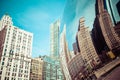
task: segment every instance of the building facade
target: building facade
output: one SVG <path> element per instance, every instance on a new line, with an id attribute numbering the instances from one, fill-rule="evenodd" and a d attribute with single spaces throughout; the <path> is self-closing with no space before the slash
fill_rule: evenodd
<path id="1" fill-rule="evenodd" d="M 59 20 L 55 21 L 55 22 L 51 24 L 50 29 L 50 54 L 51 58 L 58 58 L 59 56 L 59 30 L 60 24 L 60 20 Z"/>
<path id="2" fill-rule="evenodd" d="M 30 75 L 30 80 L 42 80 L 42 76 L 43 66 L 43 59 L 41 58 L 34 58 L 31 60 L 31 64 Z"/>
<path id="3" fill-rule="evenodd" d="M 78 51 L 78 46 L 76 42 L 73 43 L 73 48 L 75 55 L 79 52 L 81 51 Z"/>
<path id="4" fill-rule="evenodd" d="M 46 70 L 46 73 L 49 73 L 49 71 L 46 69 L 51 69 L 50 70 L 50 76 L 48 78 L 54 80 L 64 80 L 64 76 L 62 71 L 60 63 L 59 48 L 59 34 L 60 20 L 59 20 L 55 21 L 55 22 L 51 24 L 50 29 L 50 57 L 45 57 L 44 61 L 45 59 L 45 64 L 43 65 L 48 65 L 43 67 L 45 67 L 44 70 L 45 68 L 44 72 Z M 45 80 L 47 79 L 48 80 L 47 77 L 47 76 L 46 74 L 46 79 Z"/>
<path id="5" fill-rule="evenodd" d="M 0 33 L 1 36 L 0 41 L 0 54 L 1 58 L 0 63 L 0 79 L 3 80 L 29 80 L 30 68 L 31 63 L 31 59 L 32 47 L 33 34 L 31 33 L 18 28 L 18 27 L 13 26 L 12 18 L 8 15 L 4 15 L 1 20 Z"/>
<path id="6" fill-rule="evenodd" d="M 80 53 L 76 54 L 68 63 L 68 69 L 71 76 L 72 80 L 81 80 L 84 74 L 85 70 L 85 66 L 84 62 Z"/>
<path id="7" fill-rule="evenodd" d="M 42 76 L 42 80 L 64 80 L 64 75 L 63 75 L 59 61 L 55 61 L 55 60 L 48 56 L 44 56 L 42 57 L 43 59 L 43 65 Z"/>
<path id="8" fill-rule="evenodd" d="M 120 1 L 116 4 L 119 15 L 120 17 Z"/>
<path id="9" fill-rule="evenodd" d="M 119 39 L 120 37 L 120 22 L 118 23 L 117 23 L 114 27 L 116 34 L 117 32 Z"/>
<path id="10" fill-rule="evenodd" d="M 83 17 L 82 17 L 79 22 L 79 26 L 77 34 L 78 38 L 77 42 L 78 40 L 78 44 L 80 49 L 80 53 L 82 57 L 82 58 L 86 64 L 90 66 L 92 68 L 93 68 L 100 63 L 100 60 L 94 47 L 90 33 L 90 30 L 89 32 L 88 27 L 86 27 L 84 23 L 85 21 Z"/>
<path id="11" fill-rule="evenodd" d="M 96 16 L 94 24 L 93 33 L 94 40 L 95 44 L 96 45 L 98 46 L 97 49 L 99 52 L 102 52 L 102 50 L 111 51 L 117 55 L 119 55 L 120 47 L 120 40 L 113 27 L 112 21 L 109 14 L 105 8 L 105 7 L 104 3 L 105 4 L 104 0 L 96 0 L 96 6 L 95 4 L 96 12 Z M 96 40 L 100 37 L 103 37 L 99 40 Z M 95 42 L 99 42 L 102 44 L 100 44 Z"/>
<path id="12" fill-rule="evenodd" d="M 0 56 L 0 62 L 1 60 L 3 48 L 5 46 L 3 46 L 5 41 L 6 29 L 6 27 L 2 28 L 2 30 L 0 32 L 0 53 L 1 51 Z"/>
<path id="13" fill-rule="evenodd" d="M 120 29 L 120 0 L 104 0 L 104 6 L 107 6 L 105 8 L 108 12 L 113 23 L 115 31 L 118 35 L 119 37 L 120 35 L 119 31 L 120 33 L 119 27 Z"/>
<path id="14" fill-rule="evenodd" d="M 119 2 L 120 4 L 120 1 L 118 0 L 103 0 L 104 4 L 104 8 L 107 10 L 110 15 L 111 19 L 113 23 L 113 25 L 116 25 L 119 21 L 120 23 L 120 18 L 118 6 L 117 6 Z"/>
<path id="15" fill-rule="evenodd" d="M 66 41 L 66 25 L 64 25 L 64 28 L 61 34 L 60 35 L 60 57 L 61 65 L 65 78 L 65 80 L 72 80 L 68 69 L 68 63 L 70 60 L 71 59 L 69 50 L 68 49 L 68 45 Z"/>

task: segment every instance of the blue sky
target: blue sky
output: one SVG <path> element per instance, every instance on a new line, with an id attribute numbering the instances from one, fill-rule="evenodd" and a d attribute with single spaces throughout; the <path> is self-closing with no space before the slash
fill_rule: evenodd
<path id="1" fill-rule="evenodd" d="M 61 26 L 61 30 L 63 29 L 63 25 L 66 24 L 66 35 L 70 51 L 71 50 L 73 50 L 72 45 L 76 40 L 76 35 L 78 28 L 79 23 L 79 19 L 82 17 L 84 17 L 86 21 L 85 22 L 86 27 L 90 27 L 89 28 L 90 31 L 93 27 L 93 23 L 95 18 L 95 0 L 88 0 L 90 1 L 86 0 L 67 0 L 63 15 L 61 24 L 62 22 Z"/>
<path id="2" fill-rule="evenodd" d="M 14 25 L 18 27 L 33 33 L 34 34 L 33 45 L 32 57 L 36 57 L 40 55 L 44 55 L 47 54 L 48 56 L 50 49 L 50 24 L 54 22 L 55 20 L 60 19 L 61 19 L 64 9 L 66 2 L 66 0 L 0 0 L 0 18 L 6 13 L 10 15 L 12 18 Z"/>
<path id="3" fill-rule="evenodd" d="M 73 42 L 75 42 L 76 33 L 78 28 L 79 19 L 84 16 L 86 20 L 86 26 L 89 26 L 91 31 L 93 23 L 94 22 L 95 14 L 94 6 L 95 4 L 95 0 L 58 0 L 16 0 L 0 0 L 0 18 L 6 13 L 7 13 L 12 17 L 14 25 L 18 27 L 33 33 L 34 35 L 33 44 L 32 57 L 36 57 L 40 55 L 49 55 L 50 53 L 50 24 L 57 20 L 57 19 L 61 19 L 61 22 L 60 31 L 62 31 L 64 23 L 65 25 L 66 23 L 66 31 L 67 39 L 70 51 L 71 49 L 72 51 L 72 46 Z"/>

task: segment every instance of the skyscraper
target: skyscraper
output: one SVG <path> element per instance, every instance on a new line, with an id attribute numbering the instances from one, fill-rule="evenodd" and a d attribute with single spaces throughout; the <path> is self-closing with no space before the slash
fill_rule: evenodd
<path id="1" fill-rule="evenodd" d="M 118 35 L 119 37 L 120 35 L 120 0 L 104 0 L 104 6 L 106 6 L 106 8 L 105 8 L 108 12 L 110 15 L 112 22 L 114 26 L 115 31 Z"/>
<path id="2" fill-rule="evenodd" d="M 50 57 L 48 56 L 43 56 L 43 62 L 44 60 L 43 69 L 43 80 L 64 80 L 64 76 L 62 72 L 62 70 L 60 65 L 59 50 L 59 34 L 60 20 L 57 20 L 57 21 L 52 24 L 51 23 L 50 32 Z"/>
<path id="3" fill-rule="evenodd" d="M 59 30 L 60 24 L 60 20 L 57 20 L 57 21 L 52 24 L 51 23 L 50 32 L 50 54 L 51 58 L 57 59 L 59 56 Z"/>
<path id="4" fill-rule="evenodd" d="M 1 20 L 0 33 L 0 53 L 1 57 L 0 64 L 0 79 L 3 80 L 16 80 L 16 79 L 20 80 L 22 79 L 29 80 L 30 68 L 31 63 L 31 59 L 32 47 L 33 34 L 31 33 L 18 28 L 18 27 L 13 26 L 12 18 L 8 15 L 4 15 Z"/>
<path id="5" fill-rule="evenodd" d="M 104 7 L 108 12 L 110 15 L 112 21 L 115 26 L 118 22 L 120 22 L 120 17 L 119 13 L 117 9 L 117 5 L 119 2 L 119 0 L 103 0 L 104 2 Z"/>
<path id="6" fill-rule="evenodd" d="M 105 4 L 104 0 L 96 0 L 96 6 L 95 4 L 96 10 L 96 18 L 95 19 L 93 31 L 94 37 L 93 39 L 98 39 L 96 38 L 103 37 L 101 38 L 102 40 L 101 41 L 104 41 L 99 45 L 95 42 L 100 42 L 99 40 L 97 41 L 94 40 L 95 44 L 98 45 L 97 50 L 98 48 L 98 52 L 100 48 L 101 50 L 100 51 L 105 50 L 109 51 L 110 50 L 117 54 L 118 52 L 119 54 L 120 48 L 120 40 L 113 27 L 113 25 L 109 14 L 105 8 L 105 7 L 104 3 Z M 95 33 L 97 34 L 94 34 Z M 103 44 L 104 43 L 106 44 Z"/>
<path id="7" fill-rule="evenodd" d="M 100 63 L 100 60 L 98 56 L 94 47 L 90 33 L 90 30 L 89 32 L 88 27 L 85 27 L 84 21 L 85 23 L 84 17 L 82 17 L 79 22 L 78 33 L 77 31 L 78 41 L 77 39 L 80 50 L 80 53 L 84 62 L 92 68 L 93 68 Z"/>
<path id="8" fill-rule="evenodd" d="M 60 60 L 62 68 L 65 78 L 65 80 L 72 80 L 70 74 L 68 70 L 68 63 L 70 60 L 70 53 L 68 49 L 68 45 L 66 41 L 66 25 L 64 25 L 64 28 L 61 34 L 60 35 Z"/>

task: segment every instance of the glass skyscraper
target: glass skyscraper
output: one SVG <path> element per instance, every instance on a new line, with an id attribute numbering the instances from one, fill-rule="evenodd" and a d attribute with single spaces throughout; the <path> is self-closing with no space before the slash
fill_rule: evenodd
<path id="1" fill-rule="evenodd" d="M 51 58 L 55 58 L 53 59 L 58 58 L 59 52 L 59 30 L 60 24 L 60 20 L 59 20 L 55 21 L 55 22 L 51 24 L 50 31 L 50 54 Z"/>
<path id="2" fill-rule="evenodd" d="M 50 29 L 50 56 L 43 56 L 43 62 L 44 60 L 43 65 L 43 79 L 41 80 L 64 80 L 64 77 L 61 69 L 59 55 L 59 34 L 60 20 L 59 20 L 55 21 L 55 22 L 51 24 Z"/>

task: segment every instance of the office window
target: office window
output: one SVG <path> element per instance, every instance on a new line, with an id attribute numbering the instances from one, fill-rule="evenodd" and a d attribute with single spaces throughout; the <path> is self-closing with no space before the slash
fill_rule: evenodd
<path id="1" fill-rule="evenodd" d="M 2 65 L 4 65 L 4 62 L 2 62 Z"/>

